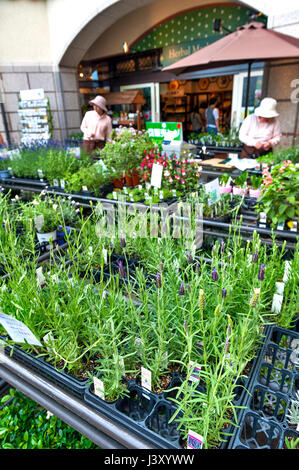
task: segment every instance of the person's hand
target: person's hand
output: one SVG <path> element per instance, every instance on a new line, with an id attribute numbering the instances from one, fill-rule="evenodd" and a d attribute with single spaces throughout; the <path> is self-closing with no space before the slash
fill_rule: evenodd
<path id="1" fill-rule="evenodd" d="M 267 142 L 263 144 L 264 151 L 265 149 L 266 151 L 270 149 L 271 145 L 270 142 Z"/>
<path id="2" fill-rule="evenodd" d="M 257 149 L 261 149 L 263 146 L 262 142 L 258 141 L 259 142 L 256 142 L 255 146 Z"/>
<path id="3" fill-rule="evenodd" d="M 90 136 L 92 138 L 96 137 L 95 136 L 95 133 L 91 133 Z"/>

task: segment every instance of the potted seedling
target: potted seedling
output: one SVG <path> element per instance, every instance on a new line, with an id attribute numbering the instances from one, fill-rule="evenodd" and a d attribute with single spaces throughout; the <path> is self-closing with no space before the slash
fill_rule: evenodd
<path id="1" fill-rule="evenodd" d="M 239 176 L 235 178 L 235 184 L 233 188 L 233 194 L 236 195 L 245 195 L 247 192 L 247 184 L 248 172 L 246 171 L 244 172 L 242 172 Z"/>
<path id="2" fill-rule="evenodd" d="M 231 179 L 230 175 L 228 174 L 224 174 L 220 179 L 220 187 L 219 189 L 221 194 L 230 193 L 232 189 L 232 187 L 230 183 Z"/>
<path id="3" fill-rule="evenodd" d="M 262 176 L 252 175 L 251 178 L 251 186 L 249 189 L 249 196 L 252 198 L 256 198 L 260 197 L 261 193 L 261 189 L 260 188 L 262 184 L 263 179 Z"/>

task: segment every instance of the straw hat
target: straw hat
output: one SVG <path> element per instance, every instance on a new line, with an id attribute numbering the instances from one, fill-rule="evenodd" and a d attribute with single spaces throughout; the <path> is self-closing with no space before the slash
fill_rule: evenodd
<path id="1" fill-rule="evenodd" d="M 266 118 L 273 118 L 279 116 L 279 114 L 276 109 L 277 102 L 275 99 L 271 98 L 264 98 L 261 102 L 259 107 L 256 108 L 254 112 L 258 116 Z"/>
<path id="2" fill-rule="evenodd" d="M 107 113 L 108 111 L 108 109 L 106 107 L 106 100 L 103 96 L 97 95 L 93 100 L 89 101 L 90 106 L 91 105 L 95 105 L 102 109 L 103 111 Z"/>

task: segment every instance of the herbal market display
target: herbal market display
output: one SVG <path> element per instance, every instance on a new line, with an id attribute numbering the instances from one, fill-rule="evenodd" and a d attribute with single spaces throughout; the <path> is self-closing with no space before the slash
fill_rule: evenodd
<path id="1" fill-rule="evenodd" d="M 299 240 L 289 252 L 285 242 L 279 244 L 274 235 L 267 245 L 255 230 L 247 241 L 241 235 L 243 221 L 238 218 L 252 207 L 266 213 L 268 200 L 273 198 L 272 211 L 280 191 L 267 192 L 272 184 L 282 184 L 287 210 L 277 209 L 287 226 L 298 217 L 292 196 L 297 197 L 298 167 L 290 161 L 284 160 L 261 174 L 244 174 L 236 181 L 224 175 L 215 194 L 199 182 L 200 164 L 192 155 L 167 158 L 142 134 L 126 136 L 124 132 L 117 141 L 115 155 L 112 142 L 106 150 L 106 159 L 95 162 L 83 154 L 78 158 L 62 149 L 21 149 L 19 157 L 6 163 L 15 172 L 15 179 L 26 176 L 35 177 L 36 184 L 41 183 L 37 170 L 42 170 L 43 184 L 38 192 L 27 197 L 6 179 L 0 202 L 0 235 L 2 277 L 0 281 L 1 335 L 6 345 L 6 352 L 92 407 L 161 448 L 185 448 L 201 438 L 203 448 L 220 448 L 228 445 L 263 446 L 261 438 L 255 436 L 252 441 L 236 431 L 243 428 L 243 405 L 249 407 L 249 393 L 256 384 L 257 360 L 268 345 L 269 331 L 277 328 L 293 339 L 278 346 L 285 349 L 295 372 L 296 345 L 299 337 L 295 327 L 298 316 L 298 284 Z M 185 203 L 191 208 L 191 229 L 196 229 L 196 206 L 201 203 L 204 219 L 225 225 L 223 217 L 233 222 L 227 234 L 219 230 L 211 243 L 196 247 L 192 236 L 182 230 L 179 237 L 166 236 L 159 224 L 153 233 L 155 217 L 160 220 L 162 211 L 153 217 L 154 206 L 164 206 Z M 285 407 L 277 418 L 268 402 L 263 407 L 263 420 L 268 422 L 292 415 L 298 389 L 297 375 L 282 363 L 282 368 L 290 377 L 290 387 Z M 140 213 L 133 205 L 110 234 L 105 215 L 108 208 L 122 201 L 139 203 L 147 209 Z M 8 319 L 25 324 L 36 340 L 33 344 L 14 342 L 6 328 Z M 123 151 L 121 158 L 129 176 L 137 170 L 140 181 L 134 186 L 113 187 L 113 180 L 125 178 L 117 164 L 117 153 L 124 147 L 133 148 L 132 153 Z M 157 162 L 163 166 L 161 188 L 153 187 L 147 174 Z M 79 192 L 86 193 L 86 201 L 101 188 L 103 197 L 85 205 L 75 202 Z M 275 376 L 264 375 L 268 381 L 259 385 L 255 396 L 259 407 L 262 386 L 274 386 Z M 280 432 L 274 446 L 293 445 L 290 437 Z M 46 245 L 47 262 L 41 266 L 39 262 L 41 244 Z M 250 187 L 262 190 L 258 198 L 246 196 Z M 64 187 L 54 192 L 53 179 L 64 180 Z M 40 242 L 37 234 L 52 232 L 49 240 Z M 274 226 L 282 221 L 271 213 L 269 220 Z M 174 228 L 170 217 L 165 221 L 170 233 Z M 59 231 L 63 239 L 65 249 L 59 250 Z M 86 175 L 88 171 L 99 179 L 93 183 Z M 234 187 L 243 189 L 237 194 L 233 194 Z M 275 358 L 272 367 L 278 368 Z M 134 152 L 138 152 L 134 166 Z"/>

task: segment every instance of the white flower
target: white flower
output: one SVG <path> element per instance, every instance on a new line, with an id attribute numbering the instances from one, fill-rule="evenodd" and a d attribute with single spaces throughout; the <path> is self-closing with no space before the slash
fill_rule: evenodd
<path id="1" fill-rule="evenodd" d="M 35 198 L 32 202 L 33 205 L 38 205 L 39 203 Z"/>
<path id="2" fill-rule="evenodd" d="M 58 206 L 58 204 L 53 204 L 53 209 L 55 212 Z"/>

